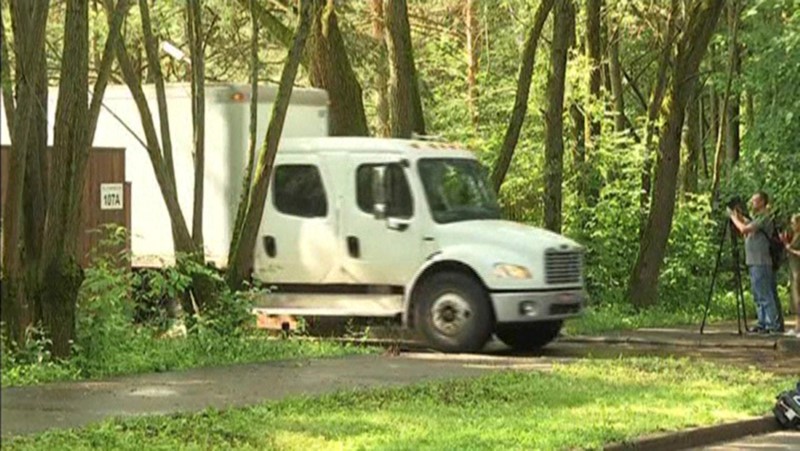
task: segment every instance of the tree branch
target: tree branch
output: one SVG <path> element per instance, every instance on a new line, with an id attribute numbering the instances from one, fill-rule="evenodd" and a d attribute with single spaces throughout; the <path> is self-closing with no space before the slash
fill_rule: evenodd
<path id="1" fill-rule="evenodd" d="M 202 8 L 199 0 L 188 0 L 187 4 L 188 14 L 188 25 L 191 61 L 191 73 L 192 109 L 194 140 L 194 162 L 195 166 L 194 183 L 192 237 L 198 249 L 203 249 L 203 208 L 204 186 L 205 152 L 204 140 L 205 134 L 205 79 L 204 42 L 202 15 Z"/>
<path id="2" fill-rule="evenodd" d="M 108 84 L 114 60 L 117 43 L 116 42 L 120 37 L 120 31 L 126 15 L 130 7 L 129 0 L 118 0 L 110 19 L 109 30 L 95 84 L 93 89 L 91 103 L 89 109 L 89 123 L 88 127 L 90 147 L 93 143 L 100 111 L 105 90 Z"/>
<path id="3" fill-rule="evenodd" d="M 176 190 L 176 182 L 170 129 L 163 74 L 161 68 L 160 59 L 158 55 L 158 42 L 153 32 L 149 9 L 148 0 L 139 0 L 139 4 L 146 54 L 150 71 L 154 80 L 158 108 L 161 137 L 161 144 L 166 168 L 173 190 Z"/>

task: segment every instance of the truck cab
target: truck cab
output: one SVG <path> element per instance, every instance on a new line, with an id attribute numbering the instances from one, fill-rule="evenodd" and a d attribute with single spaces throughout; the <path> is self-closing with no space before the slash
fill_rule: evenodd
<path id="1" fill-rule="evenodd" d="M 454 145 L 427 141 L 368 138 L 303 138 L 283 140 L 279 149 L 253 263 L 253 278 L 266 283 L 269 292 L 255 305 L 261 313 L 305 316 L 398 317 L 405 326 L 419 330 L 433 348 L 448 352 L 479 351 L 493 334 L 516 350 L 542 347 L 557 336 L 565 319 L 579 315 L 586 302 L 582 273 L 583 247 L 556 233 L 504 220 L 485 171 L 472 153 Z"/>

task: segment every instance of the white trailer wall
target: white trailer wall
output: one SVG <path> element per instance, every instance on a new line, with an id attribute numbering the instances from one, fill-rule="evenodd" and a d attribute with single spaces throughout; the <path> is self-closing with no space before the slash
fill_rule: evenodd
<path id="1" fill-rule="evenodd" d="M 225 265 L 246 162 L 249 137 L 249 87 L 232 85 L 209 85 L 206 91 L 204 222 L 205 251 L 207 259 L 221 266 Z M 139 113 L 126 86 L 110 86 L 106 92 L 93 145 L 97 147 L 124 147 L 126 151 L 126 178 L 131 184 L 132 209 L 131 242 L 134 266 L 158 266 L 174 262 L 173 245 L 169 217 L 146 150 L 140 141 L 145 141 Z M 190 88 L 189 84 L 169 84 L 166 91 L 178 195 L 187 226 L 191 232 L 194 182 L 193 139 Z M 327 95 L 324 91 L 311 89 L 294 89 L 282 137 L 309 137 L 328 136 Z M 257 153 L 262 143 L 271 114 L 276 88 L 264 86 L 259 89 Z M 145 86 L 144 90 L 160 137 L 160 129 L 154 86 Z M 52 143 L 57 89 L 51 89 L 48 102 L 49 142 Z M 0 110 L 0 144 L 10 144 L 4 110 Z"/>

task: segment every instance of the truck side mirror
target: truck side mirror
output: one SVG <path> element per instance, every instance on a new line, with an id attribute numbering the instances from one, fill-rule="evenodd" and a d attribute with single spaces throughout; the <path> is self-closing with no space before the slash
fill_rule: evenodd
<path id="1" fill-rule="evenodd" d="M 387 199 L 386 186 L 387 166 L 376 166 L 372 168 L 372 186 L 373 214 L 375 219 L 384 220 L 387 216 Z"/>

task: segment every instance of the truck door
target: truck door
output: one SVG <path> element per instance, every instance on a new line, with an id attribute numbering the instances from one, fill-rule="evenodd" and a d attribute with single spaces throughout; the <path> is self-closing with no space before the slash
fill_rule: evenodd
<path id="1" fill-rule="evenodd" d="M 346 253 L 343 258 L 343 267 L 354 284 L 390 286 L 398 289 L 406 285 L 419 267 L 422 244 L 422 233 L 417 211 L 421 205 L 414 184 L 410 183 L 411 178 L 410 168 L 396 156 L 381 154 L 360 154 L 350 156 L 343 206 L 343 231 Z M 376 167 L 383 167 L 387 198 L 386 218 L 376 218 L 373 209 L 373 179 Z"/>
<path id="2" fill-rule="evenodd" d="M 256 247 L 254 254 L 254 277 L 260 280 L 278 284 L 315 284 L 326 283 L 337 264 L 340 249 L 336 221 L 336 214 L 332 195 L 335 191 L 334 182 L 317 154 L 303 155 L 289 154 L 280 158 L 275 168 Z"/>

